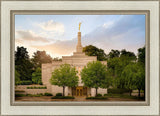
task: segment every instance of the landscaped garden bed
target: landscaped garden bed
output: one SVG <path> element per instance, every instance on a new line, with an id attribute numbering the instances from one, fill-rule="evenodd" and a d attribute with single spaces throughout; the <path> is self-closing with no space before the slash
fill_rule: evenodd
<path id="1" fill-rule="evenodd" d="M 40 93 L 38 94 L 15 94 L 15 97 L 25 97 L 26 96 L 31 97 L 35 97 L 48 96 L 54 96 L 50 93 L 46 93 L 42 94 L 44 93 Z"/>
<path id="2" fill-rule="evenodd" d="M 46 85 L 45 87 L 39 87 L 33 86 L 35 87 L 27 87 L 27 89 L 47 89 Z"/>
<path id="3" fill-rule="evenodd" d="M 50 99 L 75 99 L 75 97 L 71 96 L 55 96 Z"/>
<path id="4" fill-rule="evenodd" d="M 106 96 L 102 96 L 100 97 L 88 97 L 85 99 L 97 99 L 101 100 L 108 99 Z"/>

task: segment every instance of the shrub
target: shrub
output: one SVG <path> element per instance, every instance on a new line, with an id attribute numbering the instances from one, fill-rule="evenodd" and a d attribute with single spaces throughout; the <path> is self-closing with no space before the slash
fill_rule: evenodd
<path id="1" fill-rule="evenodd" d="M 44 95 L 41 93 L 39 94 L 26 94 L 26 96 L 33 97 L 40 97 Z"/>
<path id="2" fill-rule="evenodd" d="M 26 94 L 26 96 L 32 96 L 32 94 Z"/>
<path id="3" fill-rule="evenodd" d="M 43 85 L 43 83 L 41 82 L 38 83 L 41 85 Z"/>
<path id="4" fill-rule="evenodd" d="M 21 80 L 20 85 L 31 85 L 32 83 L 32 81 L 28 81 L 30 80 L 26 81 L 22 81 Z"/>
<path id="5" fill-rule="evenodd" d="M 57 93 L 56 96 L 62 96 L 62 93 Z"/>
<path id="6" fill-rule="evenodd" d="M 76 99 L 72 96 L 53 96 L 55 97 L 51 97 L 51 99 Z"/>
<path id="7" fill-rule="evenodd" d="M 27 87 L 27 89 L 47 89 L 47 87 L 39 87 L 33 86 L 35 87 Z"/>
<path id="8" fill-rule="evenodd" d="M 127 89 L 123 89 L 115 88 L 111 88 L 113 89 L 108 89 L 108 93 L 115 94 L 122 94 L 130 91 Z"/>
<path id="9" fill-rule="evenodd" d="M 15 97 L 21 97 L 25 96 L 25 94 L 15 94 Z"/>
<path id="10" fill-rule="evenodd" d="M 50 93 L 44 93 L 44 96 L 54 96 Z"/>
<path id="11" fill-rule="evenodd" d="M 107 97 L 101 97 L 103 96 L 99 97 L 88 97 L 85 99 L 107 99 Z"/>
<path id="12" fill-rule="evenodd" d="M 33 97 L 40 97 L 44 95 L 41 93 L 39 94 L 33 95 Z"/>
<path id="13" fill-rule="evenodd" d="M 102 94 L 97 94 L 96 98 L 97 97 L 102 97 Z"/>

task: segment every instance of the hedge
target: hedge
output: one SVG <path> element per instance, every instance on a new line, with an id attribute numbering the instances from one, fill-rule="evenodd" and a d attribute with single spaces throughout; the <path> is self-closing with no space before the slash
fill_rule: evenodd
<path id="1" fill-rule="evenodd" d="M 27 89 L 47 89 L 46 85 L 45 87 L 39 87 L 33 86 L 35 87 L 27 87 Z"/>
<path id="2" fill-rule="evenodd" d="M 31 85 L 32 83 L 32 81 L 19 81 L 21 82 L 17 85 Z"/>
<path id="3" fill-rule="evenodd" d="M 75 99 L 75 97 L 71 96 L 53 96 L 55 97 L 51 97 L 51 99 Z"/>
<path id="4" fill-rule="evenodd" d="M 62 96 L 62 93 L 57 93 L 56 96 Z"/>
<path id="5" fill-rule="evenodd" d="M 15 94 L 15 97 L 20 97 L 27 96 L 25 94 Z"/>
<path id="6" fill-rule="evenodd" d="M 97 94 L 96 97 L 102 97 L 102 94 Z"/>
<path id="7" fill-rule="evenodd" d="M 44 93 L 44 96 L 54 96 L 50 93 Z"/>
<path id="8" fill-rule="evenodd" d="M 40 97 L 44 95 L 41 93 L 39 94 L 26 94 L 26 96 L 33 97 Z"/>
<path id="9" fill-rule="evenodd" d="M 88 97 L 85 99 L 107 99 L 107 97 L 101 97 L 103 96 L 99 97 Z"/>
<path id="10" fill-rule="evenodd" d="M 15 97 L 25 97 L 23 96 L 35 97 L 48 96 L 54 96 L 50 93 L 46 93 L 42 94 L 44 93 L 41 93 L 37 94 L 15 94 Z"/>
<path id="11" fill-rule="evenodd" d="M 129 92 L 129 90 L 127 89 L 123 89 L 115 88 L 111 88 L 113 89 L 108 89 L 108 93 L 115 94 L 121 94 Z"/>

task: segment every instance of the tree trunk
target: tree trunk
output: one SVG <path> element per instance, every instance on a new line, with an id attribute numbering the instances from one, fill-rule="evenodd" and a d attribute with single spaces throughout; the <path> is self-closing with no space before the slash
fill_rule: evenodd
<path id="1" fill-rule="evenodd" d="M 63 96 L 65 96 L 65 86 L 63 86 Z"/>
<path id="2" fill-rule="evenodd" d="M 140 89 L 138 89 L 138 96 L 140 99 Z"/>
<path id="3" fill-rule="evenodd" d="M 130 95 L 131 97 L 132 90 L 129 90 Z"/>
<path id="4" fill-rule="evenodd" d="M 97 89 L 99 88 L 96 88 L 96 97 L 97 95 Z"/>

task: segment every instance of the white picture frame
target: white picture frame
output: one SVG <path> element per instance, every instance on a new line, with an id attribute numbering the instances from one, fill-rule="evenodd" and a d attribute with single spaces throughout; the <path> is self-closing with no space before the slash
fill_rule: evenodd
<path id="1" fill-rule="evenodd" d="M 159 111 L 159 1 L 1 1 L 1 115 L 158 115 L 160 114 Z M 149 78 L 150 76 L 149 83 L 150 87 L 149 98 L 149 105 L 144 106 L 138 105 L 129 105 L 131 104 L 125 105 L 96 105 L 84 106 L 78 105 L 74 106 L 70 105 L 64 105 L 58 106 L 54 105 L 49 105 L 47 106 L 39 104 L 38 107 L 34 102 L 31 106 L 23 105 L 15 105 L 17 106 L 11 104 L 12 99 L 11 94 L 11 80 L 10 78 L 13 72 L 11 71 L 12 67 L 11 62 L 11 42 L 11 35 L 12 35 L 10 30 L 11 26 L 11 11 L 17 11 L 25 12 L 29 10 L 38 11 L 52 10 L 52 11 L 56 10 L 75 11 L 85 11 L 89 10 L 100 11 L 100 10 L 107 11 L 120 11 L 118 10 L 125 11 L 149 11 L 150 27 L 149 42 L 150 57 L 148 58 L 150 63 L 149 72 Z"/>

